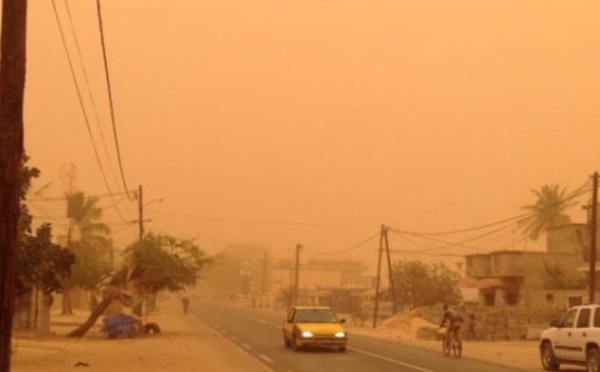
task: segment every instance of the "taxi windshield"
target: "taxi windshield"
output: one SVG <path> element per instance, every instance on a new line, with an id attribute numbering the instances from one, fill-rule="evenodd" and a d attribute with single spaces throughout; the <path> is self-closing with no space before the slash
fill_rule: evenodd
<path id="1" fill-rule="evenodd" d="M 299 310 L 296 318 L 296 323 L 331 323 L 338 322 L 336 315 L 331 310 L 327 309 L 303 309 Z"/>

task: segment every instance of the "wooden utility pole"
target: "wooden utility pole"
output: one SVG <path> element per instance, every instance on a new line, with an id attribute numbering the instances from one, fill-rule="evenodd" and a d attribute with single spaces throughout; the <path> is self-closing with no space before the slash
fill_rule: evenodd
<path id="1" fill-rule="evenodd" d="M 598 198 L 598 185 L 599 175 L 597 171 L 592 175 L 593 183 L 592 207 L 590 226 L 590 252 L 589 259 L 590 257 L 589 268 L 589 303 L 595 303 L 596 281 L 596 267 L 597 245 L 597 220 Z"/>
<path id="2" fill-rule="evenodd" d="M 268 254 L 269 253 L 265 252 L 263 258 L 263 263 L 262 282 L 262 288 L 261 295 L 263 298 L 263 302 L 266 293 L 267 275 L 267 266 Z"/>
<path id="3" fill-rule="evenodd" d="M 142 241 L 144 236 L 143 215 L 143 192 L 142 185 L 139 185 L 137 198 L 138 198 L 139 223 L 139 240 Z"/>
<path id="4" fill-rule="evenodd" d="M 388 268 L 389 284 L 389 288 L 391 292 L 392 302 L 392 314 L 395 314 L 396 310 L 396 295 L 394 277 L 392 267 L 388 236 L 388 231 L 386 226 L 382 226 L 382 233 L 385 244 Z"/>
<path id="5" fill-rule="evenodd" d="M 20 212 L 19 200 L 21 185 L 21 175 L 23 152 L 23 108 L 26 67 L 26 42 L 27 0 L 2 0 L 2 26 L 0 40 L 0 226 L 0 372 L 10 372 L 11 356 L 11 343 L 14 306 L 15 263 L 18 246 L 18 223 Z"/>
<path id="6" fill-rule="evenodd" d="M 378 260 L 376 283 L 374 303 L 373 326 L 373 328 L 376 328 L 377 324 L 379 297 L 381 270 L 382 260 L 383 246 L 384 232 L 384 227 L 382 224 L 382 231 L 381 229 Z"/>
<path id="7" fill-rule="evenodd" d="M 299 280 L 300 258 L 300 251 L 302 247 L 302 245 L 298 244 L 296 246 L 295 258 L 294 285 L 293 292 L 292 296 L 293 296 L 292 306 L 296 306 L 298 302 Z"/>

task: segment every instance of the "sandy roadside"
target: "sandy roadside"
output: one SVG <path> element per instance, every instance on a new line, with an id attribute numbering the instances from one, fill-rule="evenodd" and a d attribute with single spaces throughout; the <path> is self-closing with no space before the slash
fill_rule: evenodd
<path id="1" fill-rule="evenodd" d="M 492 363 L 518 368 L 526 371 L 530 371 L 534 372 L 543 371 L 540 362 L 538 345 L 537 341 L 494 341 L 488 342 L 464 341 L 463 356 L 466 358 L 471 358 L 481 360 Z M 441 346 L 440 341 L 432 340 L 420 340 L 411 335 L 407 335 L 403 337 L 395 337 L 377 332 L 367 328 L 353 327 L 349 327 L 348 332 L 358 334 L 386 339 L 401 344 L 438 351 L 441 353 Z"/>
<path id="2" fill-rule="evenodd" d="M 160 304 L 160 309 L 157 314 L 150 317 L 149 321 L 158 323 L 162 330 L 160 334 L 128 339 L 106 340 L 96 326 L 83 339 L 67 339 L 60 336 L 72 330 L 74 326 L 54 325 L 52 330 L 59 336 L 36 340 L 21 338 L 13 339 L 17 350 L 13 355 L 11 370 L 17 372 L 63 372 L 69 370 L 90 368 L 97 371 L 124 372 L 176 371 L 181 372 L 200 370 L 222 372 L 267 372 L 272 371 L 259 361 L 242 350 L 229 340 L 224 338 L 195 317 L 183 315 L 178 300 L 174 297 Z"/>

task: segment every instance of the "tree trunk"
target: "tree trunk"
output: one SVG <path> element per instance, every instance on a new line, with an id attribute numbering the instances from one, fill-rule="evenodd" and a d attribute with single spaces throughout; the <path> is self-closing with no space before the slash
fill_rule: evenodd
<path id="1" fill-rule="evenodd" d="M 23 111 L 25 76 L 27 0 L 3 0 L 2 15 L 2 27 L 0 39 L 0 225 L 0 372 L 10 372 L 12 327 L 14 306 L 15 265 L 18 242 L 19 199 L 21 186 L 21 172 L 23 153 Z"/>
<path id="2" fill-rule="evenodd" d="M 71 292 L 70 279 L 68 279 L 62 284 L 64 285 L 63 289 L 62 298 L 62 315 L 69 315 L 73 314 L 72 306 L 71 301 Z"/>
<path id="3" fill-rule="evenodd" d="M 114 294 L 107 294 L 104 298 L 96 307 L 90 314 L 87 320 L 81 325 L 74 330 L 67 334 L 67 337 L 80 337 L 84 336 L 95 323 L 97 320 L 112 303 L 116 297 Z"/>

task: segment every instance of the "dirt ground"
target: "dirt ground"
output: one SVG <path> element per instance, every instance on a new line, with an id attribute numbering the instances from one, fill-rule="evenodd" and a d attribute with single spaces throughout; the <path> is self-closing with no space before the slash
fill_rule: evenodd
<path id="1" fill-rule="evenodd" d="M 158 313 L 149 317 L 148 321 L 155 322 L 161 327 L 162 334 L 142 336 L 136 339 L 125 339 L 107 340 L 96 325 L 83 339 L 67 339 L 61 336 L 74 329 L 74 324 L 85 318 L 86 314 L 79 314 L 68 316 L 53 315 L 52 331 L 58 336 L 39 339 L 30 339 L 16 336 L 13 340 L 12 372 L 60 372 L 87 367 L 96 371 L 125 372 L 175 371 L 182 372 L 203 370 L 207 371 L 232 372 L 246 371 L 253 372 L 266 372 L 271 371 L 265 365 L 211 329 L 198 319 L 190 315 L 184 317 L 179 301 L 175 296 L 160 304 Z"/>
<path id="2" fill-rule="evenodd" d="M 197 318 L 183 315 L 179 299 L 173 296 L 159 304 L 159 311 L 147 320 L 161 325 L 162 333 L 157 336 L 142 336 L 134 340 L 128 339 L 107 340 L 99 331 L 99 326 L 93 327 L 83 339 L 67 339 L 61 336 L 72 330 L 76 324 L 86 318 L 87 314 L 79 313 L 73 316 L 53 315 L 52 330 L 57 336 L 38 339 L 14 336 L 13 347 L 12 372 L 62 372 L 73 368 L 92 367 L 96 370 L 118 372 L 178 371 L 183 372 L 200 370 L 230 372 L 266 372 L 271 370 L 260 362 L 214 331 Z M 536 341 L 507 341 L 483 342 L 469 341 L 464 344 L 464 356 L 518 368 L 528 371 L 542 371 Z M 440 341 L 419 340 L 415 336 L 415 331 L 423 322 L 413 322 L 401 324 L 390 323 L 388 328 L 375 330 L 368 328 L 348 326 L 348 333 L 369 335 L 408 345 L 440 351 Z"/>

